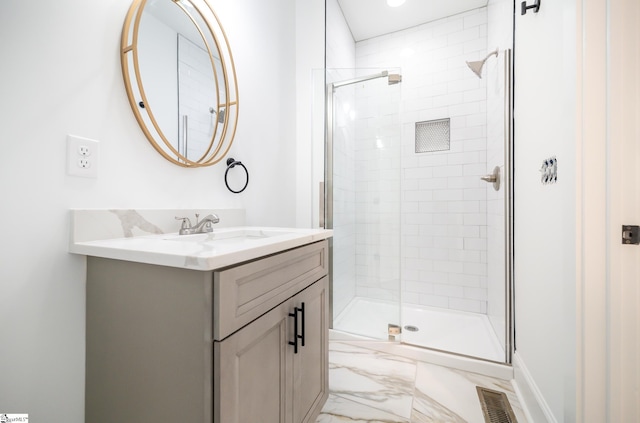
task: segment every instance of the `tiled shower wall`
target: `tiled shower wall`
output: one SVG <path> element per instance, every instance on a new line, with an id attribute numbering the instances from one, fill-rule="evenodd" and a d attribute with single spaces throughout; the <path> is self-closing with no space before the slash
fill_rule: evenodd
<path id="1" fill-rule="evenodd" d="M 465 61 L 480 60 L 487 54 L 487 9 L 482 8 L 391 34 L 356 43 L 356 68 L 401 67 L 403 76 L 401 121 L 402 133 L 400 167 L 401 189 L 402 301 L 407 303 L 487 313 L 487 185 L 479 179 L 487 170 L 486 84 L 468 69 Z M 451 131 L 450 151 L 415 153 L 415 123 L 450 117 Z M 356 291 L 361 296 L 391 299 L 394 294 L 380 289 L 372 290 L 366 284 L 367 276 L 359 273 L 367 268 L 359 266 Z M 385 259 L 388 250 L 384 247 L 377 252 L 382 262 L 394 263 L 392 257 Z M 363 251 L 377 249 L 373 244 L 357 246 Z M 381 172 L 367 167 L 363 172 Z"/>

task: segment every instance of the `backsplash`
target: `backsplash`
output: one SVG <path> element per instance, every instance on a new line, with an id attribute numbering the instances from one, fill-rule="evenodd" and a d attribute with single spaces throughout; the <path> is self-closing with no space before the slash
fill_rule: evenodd
<path id="1" fill-rule="evenodd" d="M 162 233 L 174 233 L 180 229 L 181 223 L 176 217 L 188 217 L 195 225 L 196 213 L 202 218 L 211 213 L 217 214 L 221 221 L 215 227 L 229 227 L 245 225 L 245 209 L 164 209 L 152 210 L 118 209 L 100 210 L 72 209 L 70 213 L 71 236 L 70 243 L 148 235 Z"/>

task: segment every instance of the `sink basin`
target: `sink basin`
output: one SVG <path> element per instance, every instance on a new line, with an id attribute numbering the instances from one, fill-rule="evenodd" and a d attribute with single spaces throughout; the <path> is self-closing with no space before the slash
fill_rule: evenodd
<path id="1" fill-rule="evenodd" d="M 284 230 L 272 230 L 244 228 L 229 230 L 215 230 L 209 233 L 204 233 L 185 235 L 173 235 L 162 238 L 168 241 L 203 243 L 209 245 L 223 245 L 247 243 L 268 238 L 293 234 L 293 232 Z"/>

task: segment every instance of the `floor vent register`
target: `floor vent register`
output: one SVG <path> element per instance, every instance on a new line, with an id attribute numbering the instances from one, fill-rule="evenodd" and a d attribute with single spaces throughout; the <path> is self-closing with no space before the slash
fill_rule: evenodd
<path id="1" fill-rule="evenodd" d="M 477 386 L 476 388 L 482 408 L 485 421 L 485 423 L 518 423 L 505 393 Z"/>

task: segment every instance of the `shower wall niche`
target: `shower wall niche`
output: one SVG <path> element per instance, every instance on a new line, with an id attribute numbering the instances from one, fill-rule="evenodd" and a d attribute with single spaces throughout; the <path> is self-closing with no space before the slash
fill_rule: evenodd
<path id="1" fill-rule="evenodd" d="M 400 65 L 403 75 L 401 86 L 401 117 L 402 131 L 400 156 L 394 159 L 399 165 L 399 172 L 369 167 L 360 170 L 365 173 L 388 172 L 389 183 L 399 176 L 401 189 L 401 251 L 402 303 L 487 314 L 488 287 L 487 282 L 487 184 L 479 179 L 487 173 L 487 83 L 469 70 L 465 61 L 483 59 L 489 50 L 487 43 L 487 8 L 481 8 L 402 31 L 356 43 L 356 68 L 380 68 Z M 450 150 L 420 153 L 415 152 L 415 123 L 450 118 Z M 370 286 L 367 277 L 357 277 L 355 290 L 359 296 L 378 299 L 391 299 L 392 292 Z M 380 254 L 381 263 L 396 264 L 395 252 L 382 250 Z M 357 272 L 368 272 L 372 266 L 363 266 Z M 370 139 L 369 144 L 374 145 L 376 140 Z"/>

